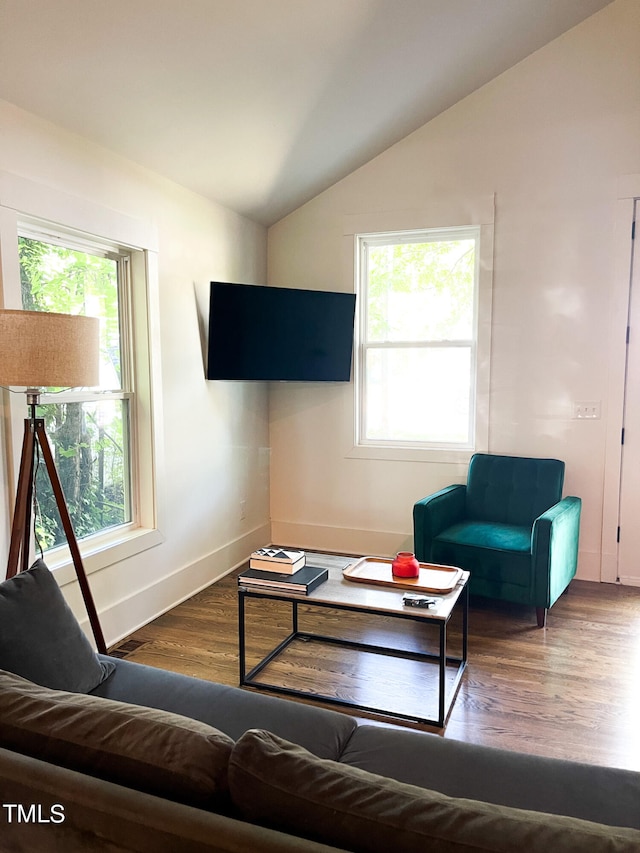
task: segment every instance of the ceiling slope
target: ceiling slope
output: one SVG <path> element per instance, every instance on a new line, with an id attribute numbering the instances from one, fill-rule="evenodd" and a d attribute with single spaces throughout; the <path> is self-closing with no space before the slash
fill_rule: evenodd
<path id="1" fill-rule="evenodd" d="M 0 97 L 102 145 L 256 221 L 270 225 L 551 40 L 607 5 L 607 0 L 254 0 L 0 0 Z"/>

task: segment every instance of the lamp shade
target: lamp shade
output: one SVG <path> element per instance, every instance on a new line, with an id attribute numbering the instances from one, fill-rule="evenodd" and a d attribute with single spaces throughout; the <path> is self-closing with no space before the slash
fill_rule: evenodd
<path id="1" fill-rule="evenodd" d="M 92 387 L 99 384 L 99 322 L 98 318 L 36 311 L 0 310 L 0 385 L 8 385 L 32 387 Z"/>

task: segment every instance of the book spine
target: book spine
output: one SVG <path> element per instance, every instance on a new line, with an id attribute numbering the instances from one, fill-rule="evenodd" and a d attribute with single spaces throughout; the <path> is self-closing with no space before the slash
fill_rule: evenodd
<path id="1" fill-rule="evenodd" d="M 289 563 L 280 561 L 273 561 L 260 558 L 250 558 L 250 567 L 253 569 L 257 569 L 282 574 L 292 574 L 296 571 L 304 566 L 304 562 Z"/>
<path id="2" fill-rule="evenodd" d="M 325 570 L 324 572 L 308 584 L 306 590 L 307 593 L 312 591 L 321 584 L 328 579 L 328 570 Z"/>
<path id="3" fill-rule="evenodd" d="M 256 583 L 242 581 L 238 584 L 245 587 L 248 589 L 254 589 L 277 592 L 278 591 L 282 591 L 307 594 L 310 590 L 309 586 L 303 585 L 282 584 Z"/>

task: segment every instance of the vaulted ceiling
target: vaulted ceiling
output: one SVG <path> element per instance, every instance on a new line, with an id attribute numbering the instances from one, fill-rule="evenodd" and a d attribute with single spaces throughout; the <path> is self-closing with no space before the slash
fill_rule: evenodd
<path id="1" fill-rule="evenodd" d="M 611 2 L 605 0 L 57 0 L 0 0 L 0 97 L 98 143 L 193 190 L 262 223 L 271 224 L 522 59 Z"/>

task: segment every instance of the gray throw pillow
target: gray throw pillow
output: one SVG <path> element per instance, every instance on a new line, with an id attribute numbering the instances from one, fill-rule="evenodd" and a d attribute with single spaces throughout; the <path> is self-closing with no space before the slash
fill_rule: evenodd
<path id="1" fill-rule="evenodd" d="M 0 671 L 0 746 L 124 786 L 201 808 L 223 811 L 229 807 L 227 772 L 233 741 L 228 735 L 199 721 L 164 711 L 94 696 L 43 688 L 12 674 Z"/>
<path id="2" fill-rule="evenodd" d="M 88 693 L 113 672 L 116 663 L 100 661 L 64 598 L 59 585 L 41 558 L 30 569 L 0 583 L 0 669 L 11 672 L 45 687 L 79 693 Z"/>

